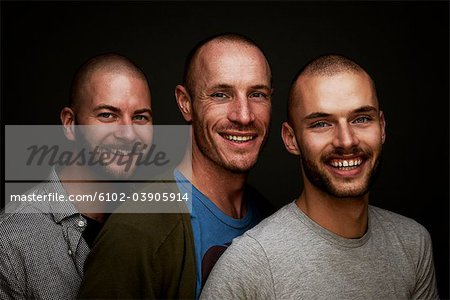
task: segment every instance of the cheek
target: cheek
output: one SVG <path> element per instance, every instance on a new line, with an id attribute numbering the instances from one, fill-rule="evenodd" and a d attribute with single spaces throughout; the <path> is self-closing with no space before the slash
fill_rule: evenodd
<path id="1" fill-rule="evenodd" d="M 359 132 L 358 136 L 360 143 L 364 144 L 375 150 L 376 149 L 381 148 L 383 142 L 382 139 L 382 135 L 381 130 L 372 130 L 374 131 Z"/>
<path id="2" fill-rule="evenodd" d="M 316 134 L 314 135 L 307 135 L 302 137 L 299 143 L 299 147 L 301 152 L 301 155 L 308 160 L 318 165 L 322 163 L 323 158 L 331 153 L 335 150 L 334 147 L 330 141 L 330 137 L 325 134 Z"/>
<path id="3" fill-rule="evenodd" d="M 300 138 L 299 143 L 301 145 L 300 147 L 309 153 L 317 155 L 318 154 L 327 150 L 327 147 L 330 147 L 332 143 L 332 139 L 331 135 L 324 133 L 322 134 L 308 134 L 298 137 Z"/>
<path id="4" fill-rule="evenodd" d="M 203 127 L 209 127 L 223 120 L 227 120 L 227 106 L 225 105 L 219 106 L 221 105 L 211 105 L 209 106 L 204 106 L 199 109 L 195 110 L 194 113 L 195 122 L 199 124 Z"/>
<path id="5" fill-rule="evenodd" d="M 136 134 L 140 142 L 141 141 L 143 143 L 148 145 L 151 144 L 153 136 L 153 125 L 148 126 L 144 125 L 142 126 L 137 126 L 135 130 L 136 130 Z"/>
<path id="6" fill-rule="evenodd" d="M 257 121 L 264 124 L 268 124 L 270 123 L 271 115 L 271 106 L 269 105 L 257 105 L 253 107 L 253 112 Z"/>
<path id="7" fill-rule="evenodd" d="M 81 130 L 80 130 L 83 137 L 89 144 L 94 145 L 98 145 L 108 139 L 108 137 L 112 137 L 113 136 L 113 132 L 111 129 L 104 125 L 98 125 L 96 126 L 81 126 Z M 108 126 L 111 127 L 113 126 Z"/>

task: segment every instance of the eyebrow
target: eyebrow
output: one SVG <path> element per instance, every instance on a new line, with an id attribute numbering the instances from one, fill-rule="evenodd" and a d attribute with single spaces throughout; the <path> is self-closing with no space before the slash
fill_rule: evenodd
<path id="1" fill-rule="evenodd" d="M 233 86 L 226 84 L 219 84 L 211 87 L 211 89 L 232 89 L 233 87 Z M 257 84 L 259 85 L 254 85 L 249 88 L 254 89 L 264 89 L 271 90 L 271 87 L 268 86 L 263 84 Z"/>
<path id="2" fill-rule="evenodd" d="M 321 112 L 315 112 L 313 113 L 312 113 L 306 116 L 304 119 L 307 120 L 319 118 L 323 118 L 331 116 L 332 115 L 327 113 Z"/>
<path id="3" fill-rule="evenodd" d="M 104 109 L 109 110 L 113 112 L 119 113 L 121 110 L 118 108 L 114 106 L 108 105 L 104 104 L 106 105 L 100 105 L 94 108 L 94 111 L 98 111 Z M 135 114 L 150 113 L 148 114 L 152 115 L 152 110 L 149 108 L 140 108 L 142 109 L 135 110 L 134 113 Z"/>
<path id="4" fill-rule="evenodd" d="M 266 85 L 257 85 L 250 87 L 253 89 L 264 89 L 271 90 L 272 88 Z"/>
<path id="5" fill-rule="evenodd" d="M 120 112 L 120 109 L 116 107 L 109 105 L 100 105 L 96 107 L 95 106 L 94 111 L 96 111 L 100 110 L 105 109 L 115 112 Z"/>
<path id="6" fill-rule="evenodd" d="M 325 118 L 331 116 L 331 114 L 323 112 L 313 112 L 305 117 L 304 120 L 309 120 L 319 118 Z M 374 107 L 369 105 L 365 106 L 363 106 L 352 111 L 353 114 L 369 112 L 375 112 L 379 111 Z"/>
<path id="7" fill-rule="evenodd" d="M 232 86 L 227 84 L 218 84 L 213 86 L 212 85 L 211 89 L 228 89 L 232 88 Z"/>
<path id="8" fill-rule="evenodd" d="M 353 113 L 358 113 L 371 112 L 375 112 L 379 111 L 374 107 L 369 105 L 365 106 L 364 106 L 354 110 Z"/>
<path id="9" fill-rule="evenodd" d="M 138 114 L 147 113 L 151 116 L 152 116 L 152 110 L 149 108 L 141 108 L 143 109 L 139 109 L 135 111 L 134 110 L 134 114 Z"/>

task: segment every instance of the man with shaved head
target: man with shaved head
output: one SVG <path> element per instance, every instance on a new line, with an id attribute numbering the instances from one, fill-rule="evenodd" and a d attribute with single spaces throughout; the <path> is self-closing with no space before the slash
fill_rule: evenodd
<path id="1" fill-rule="evenodd" d="M 300 72 L 292 84 L 288 106 L 288 121 L 282 125 L 282 136 L 286 149 L 291 153 L 300 157 L 304 188 L 299 198 L 287 205 L 233 242 L 216 264 L 204 288 L 201 299 L 438 299 L 430 236 L 425 228 L 413 220 L 368 204 L 370 187 L 377 170 L 385 137 L 385 121 L 383 113 L 380 109 L 374 83 L 365 70 L 353 61 L 340 55 L 325 55 L 311 61 Z"/>
<path id="2" fill-rule="evenodd" d="M 86 265 L 86 275 L 78 298 L 169 299 L 179 298 L 186 299 L 198 298 L 202 287 L 213 265 L 233 239 L 254 226 L 272 211 L 265 199 L 246 183 L 249 170 L 253 167 L 268 136 L 271 111 L 271 98 L 272 92 L 270 67 L 260 48 L 248 38 L 235 34 L 221 34 L 202 41 L 191 51 L 186 61 L 183 84 L 175 87 L 175 95 L 180 110 L 185 120 L 192 125 L 192 148 L 188 149 L 187 158 L 173 171 L 173 177 L 182 193 L 192 191 L 192 210 L 190 214 L 115 214 L 109 220 L 96 243 Z"/>
<path id="3" fill-rule="evenodd" d="M 90 165 L 88 161 L 82 158 L 60 167 L 53 167 L 47 181 L 31 189 L 28 193 L 35 195 L 46 195 L 55 194 L 64 195 L 65 202 L 24 202 L 9 212 L 0 214 L 0 299 L 75 299 L 83 274 L 83 265 L 92 245 L 108 214 L 95 202 L 80 202 L 66 201 L 71 197 L 92 195 L 103 192 L 110 193 L 130 187 L 126 181 L 121 187 L 113 182 L 127 180 L 133 176 L 136 168 L 136 155 L 132 150 L 134 144 L 144 145 L 150 144 L 152 137 L 152 118 L 150 89 L 144 73 L 129 59 L 117 54 L 102 54 L 89 60 L 76 72 L 71 88 L 69 106 L 62 109 L 60 116 L 65 136 L 74 146 L 74 153 L 92 153 L 97 160 L 107 156 L 117 157 L 104 164 Z M 119 160 L 132 162 L 128 167 Z"/>

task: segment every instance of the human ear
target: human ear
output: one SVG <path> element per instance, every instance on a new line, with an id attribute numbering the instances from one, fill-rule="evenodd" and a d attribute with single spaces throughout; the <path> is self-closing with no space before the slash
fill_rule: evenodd
<path id="1" fill-rule="evenodd" d="M 284 144 L 288 152 L 295 155 L 300 155 L 300 151 L 297 142 L 294 132 L 293 128 L 287 123 L 289 122 L 285 122 L 282 124 L 282 128 L 281 133 Z"/>
<path id="2" fill-rule="evenodd" d="M 63 126 L 64 132 L 64 134 L 68 140 L 73 141 L 75 140 L 75 127 L 74 129 L 75 123 L 75 115 L 74 111 L 70 108 L 68 107 L 64 107 L 61 111 L 60 116 L 61 122 Z"/>
<path id="3" fill-rule="evenodd" d="M 192 120 L 192 107 L 191 98 L 185 87 L 181 85 L 177 85 L 175 89 L 175 95 L 178 106 L 184 118 L 187 122 L 191 122 Z"/>
<path id="4" fill-rule="evenodd" d="M 380 123 L 381 131 L 382 143 L 384 144 L 386 138 L 386 134 L 385 129 L 386 123 L 383 111 L 380 111 Z"/>

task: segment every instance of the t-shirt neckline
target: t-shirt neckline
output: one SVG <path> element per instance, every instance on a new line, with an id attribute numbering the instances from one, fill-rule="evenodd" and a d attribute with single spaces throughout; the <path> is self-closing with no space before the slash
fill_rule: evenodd
<path id="1" fill-rule="evenodd" d="M 187 188 L 186 185 L 190 185 L 189 188 L 192 187 L 192 197 L 197 199 L 204 206 L 218 219 L 222 222 L 231 227 L 238 229 L 244 228 L 249 225 L 253 218 L 253 209 L 251 205 L 247 205 L 247 213 L 243 218 L 239 219 L 235 219 L 227 215 L 218 208 L 215 203 L 208 198 L 189 181 L 180 171 L 175 169 L 174 171 L 174 175 L 178 182 L 185 188 Z M 194 214 L 194 205 L 191 210 Z M 246 193 L 243 194 L 246 195 Z"/>
<path id="2" fill-rule="evenodd" d="M 311 219 L 297 206 L 295 201 L 288 205 L 289 210 L 295 214 L 299 220 L 315 233 L 335 245 L 347 248 L 355 248 L 363 246 L 369 239 L 371 235 L 371 227 L 372 227 L 370 215 L 368 219 L 368 227 L 366 233 L 362 237 L 353 239 L 345 238 L 338 235 L 326 229 Z M 370 214 L 370 209 L 368 213 Z"/>

